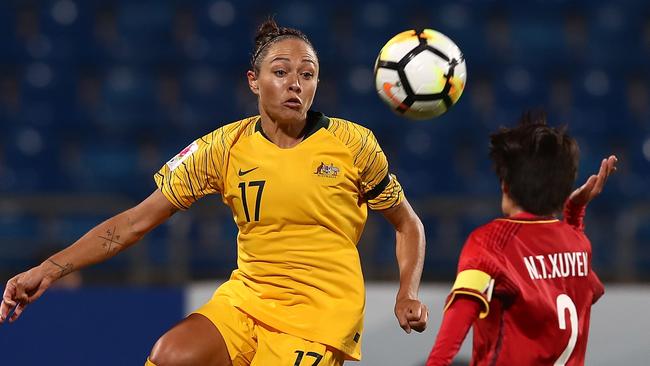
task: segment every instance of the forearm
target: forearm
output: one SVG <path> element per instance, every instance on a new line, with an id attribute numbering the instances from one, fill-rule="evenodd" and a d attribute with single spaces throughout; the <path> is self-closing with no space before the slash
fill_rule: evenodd
<path id="1" fill-rule="evenodd" d="M 133 215 L 133 208 L 117 215 L 103 222 L 92 229 L 70 246 L 56 253 L 43 262 L 40 266 L 51 280 L 56 280 L 72 272 L 87 266 L 107 260 L 140 240 L 148 230 L 138 230 Z"/>
<path id="2" fill-rule="evenodd" d="M 458 352 L 473 322 L 478 318 L 482 304 L 477 300 L 473 298 L 460 295 L 445 312 L 435 343 L 431 351 L 427 361 L 426 366 L 449 366 Z"/>
<path id="3" fill-rule="evenodd" d="M 425 240 L 424 227 L 418 218 L 411 221 L 402 228 L 397 230 L 396 237 L 396 253 L 400 275 L 400 287 L 397 298 L 417 298 L 418 292 L 423 266 L 425 254 Z"/>

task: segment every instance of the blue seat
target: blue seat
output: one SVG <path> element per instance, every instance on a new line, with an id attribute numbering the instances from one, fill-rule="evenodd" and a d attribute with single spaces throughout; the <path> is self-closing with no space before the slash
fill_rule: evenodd
<path id="1" fill-rule="evenodd" d="M 211 276 L 210 272 L 216 272 L 220 275 L 225 276 L 229 274 L 236 266 L 237 250 L 237 244 L 236 240 L 237 232 L 237 228 L 231 217 L 225 216 L 218 216 L 202 221 L 195 221 L 193 226 L 194 232 L 190 253 L 190 261 L 193 270 L 198 272 L 204 276 Z M 217 233 L 217 237 L 212 235 Z"/>
<path id="2" fill-rule="evenodd" d="M 39 234 L 40 230 L 39 223 L 36 217 L 24 214 L 15 214 L 13 215 L 2 215 L 0 218 L 0 237 L 3 242 L 10 240 L 26 240 L 34 238 Z"/>

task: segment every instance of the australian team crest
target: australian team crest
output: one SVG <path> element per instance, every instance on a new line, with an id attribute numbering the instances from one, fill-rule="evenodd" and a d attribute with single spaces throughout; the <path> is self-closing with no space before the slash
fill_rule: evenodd
<path id="1" fill-rule="evenodd" d="M 313 173 L 316 175 L 322 177 L 332 178 L 336 178 L 338 175 L 340 171 L 341 170 L 332 163 L 328 164 L 321 162 L 316 169 L 317 170 Z"/>

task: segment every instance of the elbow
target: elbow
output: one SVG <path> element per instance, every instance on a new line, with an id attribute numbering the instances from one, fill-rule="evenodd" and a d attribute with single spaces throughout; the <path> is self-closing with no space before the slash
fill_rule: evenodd
<path id="1" fill-rule="evenodd" d="M 414 215 L 409 226 L 410 226 L 410 230 L 418 237 L 421 238 L 420 242 L 424 243 L 425 241 L 425 229 L 424 225 L 420 219 L 417 215 Z"/>
<path id="2" fill-rule="evenodd" d="M 421 220 L 416 216 L 414 225 L 417 235 L 418 250 L 422 259 L 425 255 L 426 247 L 426 238 L 425 229 L 423 224 Z"/>
<path id="3" fill-rule="evenodd" d="M 147 224 L 145 218 L 139 217 L 132 212 L 132 210 L 129 210 L 124 213 L 126 222 L 127 222 L 129 235 L 132 239 L 132 243 L 138 241 L 143 237 L 151 230 L 151 226 Z"/>
<path id="4" fill-rule="evenodd" d="M 412 245 L 417 247 L 419 252 L 423 255 L 426 245 L 425 228 L 422 222 L 417 215 L 413 215 L 401 228 L 397 228 L 398 233 L 401 233 L 406 241 Z"/>
<path id="5" fill-rule="evenodd" d="M 425 233 L 425 229 L 423 224 L 419 217 L 416 216 L 415 219 L 415 223 L 416 229 L 420 234 L 424 239 Z"/>
<path id="6" fill-rule="evenodd" d="M 131 227 L 130 232 L 131 237 L 132 237 L 134 242 L 136 242 L 140 240 L 147 234 L 149 230 L 144 226 L 135 224 L 135 225 Z"/>

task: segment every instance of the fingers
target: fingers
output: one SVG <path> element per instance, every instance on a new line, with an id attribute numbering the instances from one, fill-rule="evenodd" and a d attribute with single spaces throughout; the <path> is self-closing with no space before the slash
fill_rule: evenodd
<path id="1" fill-rule="evenodd" d="M 15 295 L 15 277 L 8 281 L 3 294 L 3 298 L 0 307 L 0 324 L 3 323 L 8 316 L 11 309 L 15 307 L 17 303 L 14 299 Z"/>
<path id="2" fill-rule="evenodd" d="M 601 164 L 601 168 L 599 174 L 599 175 L 603 174 L 601 175 L 606 179 L 614 172 L 617 170 L 616 165 L 618 162 L 618 158 L 614 155 L 612 155 L 602 161 Z"/>
<path id="3" fill-rule="evenodd" d="M 22 303 L 18 303 L 14 310 L 13 314 L 9 314 L 9 315 L 8 319 L 10 323 L 14 322 L 22 313 L 27 305 L 27 304 Z"/>
<path id="4" fill-rule="evenodd" d="M 3 294 L 2 302 L 0 305 L 0 325 L 6 321 L 13 322 L 21 315 L 25 308 L 29 303 L 38 299 L 49 286 L 50 282 L 44 280 L 34 286 L 26 282 L 26 277 L 25 273 L 21 273 L 8 281 Z"/>
<path id="5" fill-rule="evenodd" d="M 601 161 L 601 165 L 598 173 L 597 180 L 596 184 L 592 192 L 592 197 L 601 193 L 608 178 L 616 170 L 616 166 L 618 159 L 613 155 L 606 158 Z"/>
<path id="6" fill-rule="evenodd" d="M 607 176 L 611 175 L 611 174 L 617 170 L 616 165 L 618 162 L 618 160 L 616 156 L 614 155 L 612 155 L 607 158 L 607 162 L 608 172 Z"/>
<path id="7" fill-rule="evenodd" d="M 409 321 L 409 325 L 413 331 L 414 330 L 420 333 L 424 331 L 426 329 L 426 325 L 428 320 L 428 309 L 425 304 L 421 304 L 420 307 L 420 316 L 417 320 Z"/>
<path id="8" fill-rule="evenodd" d="M 406 317 L 409 322 L 418 320 L 421 318 L 422 314 L 422 310 L 420 306 L 409 306 L 407 311 L 406 313 Z M 421 304 L 416 304 L 419 305 Z"/>
<path id="9" fill-rule="evenodd" d="M 14 300 L 19 303 L 24 303 L 28 302 L 29 297 L 27 293 L 27 290 L 24 283 L 19 279 L 18 278 L 15 282 L 15 291 L 13 295 L 13 300 Z"/>
<path id="10" fill-rule="evenodd" d="M 397 316 L 400 327 L 408 334 L 410 334 L 411 330 L 409 323 L 409 320 L 408 320 L 405 312 L 399 312 L 395 315 Z"/>
<path id="11" fill-rule="evenodd" d="M 591 192 L 594 188 L 598 181 L 598 176 L 596 175 L 591 175 L 585 183 L 580 188 L 581 191 Z"/>
<path id="12" fill-rule="evenodd" d="M 4 322 L 8 315 L 11 309 L 9 304 L 7 304 L 3 299 L 0 305 L 0 324 L 4 323 Z"/>
<path id="13" fill-rule="evenodd" d="M 614 172 L 616 171 L 616 166 L 618 159 L 613 154 L 607 158 L 602 160 L 598 173 L 595 175 L 591 175 L 585 183 L 577 189 L 571 193 L 569 199 L 574 203 L 581 206 L 587 205 L 591 200 L 600 194 L 603 190 L 608 177 Z"/>
<path id="14" fill-rule="evenodd" d="M 607 163 L 608 159 L 603 159 L 601 162 L 600 168 L 598 173 L 596 177 L 596 182 L 591 192 L 592 197 L 597 195 L 601 192 L 603 188 L 608 175 L 608 165 Z"/>
<path id="15" fill-rule="evenodd" d="M 426 325 L 428 318 L 428 308 L 423 304 L 416 300 L 412 300 L 404 306 L 398 306 L 396 313 L 400 327 L 409 335 L 412 329 L 420 333 L 426 329 Z"/>

